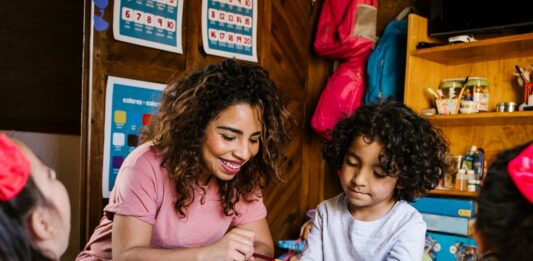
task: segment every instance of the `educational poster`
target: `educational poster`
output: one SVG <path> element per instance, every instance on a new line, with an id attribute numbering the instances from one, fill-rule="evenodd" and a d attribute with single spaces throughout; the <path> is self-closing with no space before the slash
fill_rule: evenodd
<path id="1" fill-rule="evenodd" d="M 203 0 L 202 7 L 202 36 L 205 53 L 219 56 L 257 62 L 257 42 L 256 38 L 257 28 L 257 0 Z"/>
<path id="2" fill-rule="evenodd" d="M 103 197 L 108 198 L 113 187 L 120 168 L 127 155 L 140 144 L 141 134 L 145 127 L 148 125 L 153 114 L 156 113 L 160 105 L 160 101 L 165 85 L 156 83 L 141 81 L 109 76 L 107 82 L 106 90 L 105 113 L 104 138 L 104 144 L 102 188 Z"/>
<path id="3" fill-rule="evenodd" d="M 116 40 L 177 53 L 183 53 L 182 48 L 182 26 L 183 0 L 116 0 L 114 3 L 114 12 L 113 33 Z"/>

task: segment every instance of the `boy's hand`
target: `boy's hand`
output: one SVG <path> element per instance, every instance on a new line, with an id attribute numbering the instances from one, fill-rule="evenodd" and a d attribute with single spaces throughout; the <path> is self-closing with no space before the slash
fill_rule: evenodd
<path id="1" fill-rule="evenodd" d="M 305 222 L 301 229 L 300 237 L 302 240 L 306 240 L 309 233 L 313 224 L 313 220 L 309 220 Z"/>

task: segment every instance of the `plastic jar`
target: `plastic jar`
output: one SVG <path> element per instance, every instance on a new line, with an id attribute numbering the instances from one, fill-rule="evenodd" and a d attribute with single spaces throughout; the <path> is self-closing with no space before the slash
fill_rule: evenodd
<path id="1" fill-rule="evenodd" d="M 466 84 L 466 89 L 464 94 L 463 92 L 463 100 L 471 100 L 477 103 L 477 107 L 478 111 L 489 111 L 489 92 L 490 94 L 489 84 L 486 78 L 478 77 L 471 77 Z"/>

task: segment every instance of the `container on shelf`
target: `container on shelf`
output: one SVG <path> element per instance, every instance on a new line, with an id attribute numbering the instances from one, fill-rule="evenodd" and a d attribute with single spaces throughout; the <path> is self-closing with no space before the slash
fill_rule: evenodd
<path id="1" fill-rule="evenodd" d="M 496 111 L 499 112 L 512 112 L 517 111 L 517 104 L 513 102 L 501 102 L 496 105 Z"/>
<path id="2" fill-rule="evenodd" d="M 443 79 L 440 84 L 439 88 L 442 92 L 443 99 L 445 99 L 456 98 L 460 92 L 462 85 L 463 78 L 453 78 L 451 79 Z"/>
<path id="3" fill-rule="evenodd" d="M 460 191 L 467 191 L 467 179 L 466 170 L 464 169 L 460 169 L 457 174 L 456 176 L 455 183 L 455 190 Z"/>
<path id="4" fill-rule="evenodd" d="M 523 103 L 530 106 L 533 106 L 533 82 L 523 83 L 524 99 L 523 97 L 524 102 Z"/>
<path id="5" fill-rule="evenodd" d="M 460 113 L 463 114 L 477 113 L 478 111 L 478 104 L 476 101 L 466 100 L 461 100 L 460 102 L 461 106 L 460 109 Z"/>
<path id="6" fill-rule="evenodd" d="M 467 191 L 472 192 L 476 192 L 476 179 L 474 170 L 467 170 Z"/>
<path id="7" fill-rule="evenodd" d="M 439 86 L 439 91 L 440 99 L 435 100 L 436 107 L 439 114 L 457 114 L 459 111 L 459 101 L 457 98 L 461 90 L 463 78 L 455 78 L 451 79 L 443 79 Z"/>
<path id="8" fill-rule="evenodd" d="M 467 83 L 466 82 L 466 87 L 465 94 L 463 94 L 463 100 L 470 100 L 474 101 L 477 105 L 478 111 L 489 111 L 489 93 L 490 95 L 489 83 L 487 79 L 482 77 L 470 77 Z"/>

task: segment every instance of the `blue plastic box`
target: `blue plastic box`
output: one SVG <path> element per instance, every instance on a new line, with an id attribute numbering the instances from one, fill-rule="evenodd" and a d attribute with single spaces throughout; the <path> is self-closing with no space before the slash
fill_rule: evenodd
<path id="1" fill-rule="evenodd" d="M 427 229 L 428 231 L 448 233 L 457 235 L 468 236 L 472 235 L 472 230 L 474 223 L 474 219 L 461 217 L 455 217 L 422 213 L 421 213 L 424 221 L 427 225 Z"/>
<path id="2" fill-rule="evenodd" d="M 416 208 L 419 212 L 424 213 L 457 217 L 464 217 L 471 218 L 475 216 L 476 206 L 475 201 L 468 200 L 450 199 L 442 198 L 422 197 L 417 199 L 417 201 L 410 204 Z"/>

